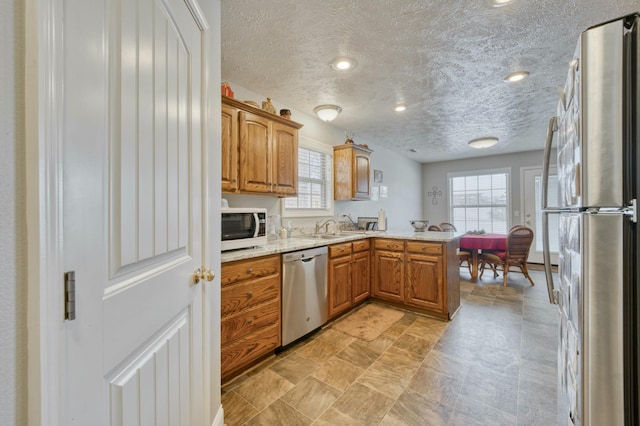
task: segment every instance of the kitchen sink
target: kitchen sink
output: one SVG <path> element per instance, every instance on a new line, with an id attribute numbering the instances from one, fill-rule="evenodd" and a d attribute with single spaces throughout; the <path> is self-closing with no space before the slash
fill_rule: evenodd
<path id="1" fill-rule="evenodd" d="M 299 236 L 299 238 L 308 239 L 327 239 L 327 240 L 344 238 L 344 237 L 348 235 L 340 234 L 319 234 L 315 235 L 303 235 Z"/>

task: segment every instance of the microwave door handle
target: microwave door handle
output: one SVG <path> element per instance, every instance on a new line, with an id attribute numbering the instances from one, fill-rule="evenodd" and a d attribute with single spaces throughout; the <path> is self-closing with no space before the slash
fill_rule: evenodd
<path id="1" fill-rule="evenodd" d="M 256 225 L 255 228 L 254 234 L 253 236 L 254 238 L 259 236 L 260 226 L 259 217 L 258 213 L 253 213 L 254 220 Z"/>
<path id="2" fill-rule="evenodd" d="M 549 121 L 544 151 L 541 194 L 542 220 L 542 224 L 543 230 L 542 234 L 543 242 L 543 260 L 549 300 L 551 304 L 558 304 L 557 295 L 553 281 L 550 253 L 549 234 L 549 214 L 553 214 L 558 212 L 545 211 L 548 207 L 548 188 L 551 147 L 553 139 L 553 134 L 558 131 L 558 117 L 552 117 Z"/>

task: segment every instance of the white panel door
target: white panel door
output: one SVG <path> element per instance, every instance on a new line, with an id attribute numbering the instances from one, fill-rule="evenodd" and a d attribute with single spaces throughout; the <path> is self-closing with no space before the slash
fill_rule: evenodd
<path id="1" fill-rule="evenodd" d="M 534 233 L 534 240 L 531 247 L 528 261 L 532 263 L 544 263 L 543 254 L 541 193 L 542 187 L 542 168 L 527 168 L 522 171 L 523 200 L 524 200 L 522 213 L 524 217 L 522 224 L 533 229 Z M 559 238 L 558 215 L 549 215 L 549 231 L 551 259 L 551 264 L 558 265 L 558 260 Z M 549 180 L 549 208 L 558 207 L 558 178 L 555 168 L 551 166 Z"/>
<path id="2" fill-rule="evenodd" d="M 209 417 L 203 354 L 203 282 L 196 283 L 191 274 L 203 265 L 203 200 L 202 165 L 204 96 L 201 59 L 203 32 L 207 28 L 195 0 L 65 0 L 64 5 L 64 118 L 63 129 L 64 151 L 64 237 L 63 246 L 65 271 L 75 270 L 77 318 L 64 322 L 65 352 L 62 362 L 63 425 L 204 425 Z"/>

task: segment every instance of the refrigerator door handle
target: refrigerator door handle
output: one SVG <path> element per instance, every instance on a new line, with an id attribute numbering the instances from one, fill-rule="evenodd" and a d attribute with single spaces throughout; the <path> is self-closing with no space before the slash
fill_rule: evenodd
<path id="1" fill-rule="evenodd" d="M 542 179 L 541 199 L 541 208 L 544 210 L 548 208 L 548 186 L 550 162 L 551 150 L 553 139 L 553 134 L 558 131 L 558 117 L 552 117 L 549 121 L 544 149 Z"/>
<path id="2" fill-rule="evenodd" d="M 541 201 L 541 206 L 543 211 L 542 222 L 543 231 L 542 235 L 543 241 L 543 257 L 549 300 L 551 304 L 558 304 L 558 296 L 553 283 L 552 271 L 550 255 L 548 215 L 557 212 L 545 211 L 548 207 L 548 186 L 551 149 L 553 138 L 553 134 L 558 131 L 558 117 L 552 117 L 549 121 L 544 151 L 542 176 Z"/>

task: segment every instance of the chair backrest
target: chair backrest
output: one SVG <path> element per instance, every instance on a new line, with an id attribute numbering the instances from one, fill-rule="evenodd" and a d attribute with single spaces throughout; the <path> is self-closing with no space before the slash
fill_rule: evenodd
<path id="1" fill-rule="evenodd" d="M 443 222 L 438 225 L 441 229 L 443 231 L 452 231 L 457 232 L 457 231 L 456 227 L 452 224 L 451 223 Z"/>
<path id="2" fill-rule="evenodd" d="M 431 225 L 428 227 L 428 231 L 435 231 L 442 232 L 443 230 L 437 225 Z"/>
<path id="3" fill-rule="evenodd" d="M 533 241 L 534 234 L 532 229 L 525 226 L 516 226 L 511 229 L 507 237 L 507 256 L 509 260 L 518 261 L 527 261 L 531 245 Z"/>

